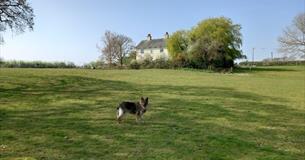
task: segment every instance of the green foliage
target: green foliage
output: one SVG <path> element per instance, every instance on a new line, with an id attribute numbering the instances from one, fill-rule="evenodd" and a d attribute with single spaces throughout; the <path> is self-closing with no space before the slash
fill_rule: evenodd
<path id="1" fill-rule="evenodd" d="M 132 69 L 140 69 L 140 63 L 136 60 L 132 60 L 129 65 L 129 68 Z"/>
<path id="2" fill-rule="evenodd" d="M 145 69 L 154 68 L 154 65 L 152 56 L 148 55 L 150 54 L 145 54 L 144 58 L 141 62 L 140 60 L 141 66 L 143 68 L 147 68 Z"/>
<path id="3" fill-rule="evenodd" d="M 241 44 L 242 46 L 242 39 L 240 31 L 241 27 L 242 26 L 234 24 L 230 19 L 223 17 L 219 18 L 212 18 L 205 20 L 201 22 L 195 27 L 191 30 L 190 35 L 191 43 L 190 54 L 191 60 L 196 62 L 198 61 L 202 61 L 206 64 L 199 64 L 201 65 L 205 65 L 209 66 L 212 65 L 215 67 L 232 67 L 233 65 L 232 61 L 238 58 L 242 58 Z"/>
<path id="4" fill-rule="evenodd" d="M 154 65 L 154 68 L 165 69 L 169 68 L 170 66 L 168 59 L 167 61 L 164 57 L 160 57 L 158 58 L 153 61 Z"/>
<path id="5" fill-rule="evenodd" d="M 3 61 L 0 63 L 0 67 L 5 68 L 77 68 L 77 66 L 72 62 L 51 62 L 33 61 L 19 61 L 13 60 L 11 61 Z"/>
<path id="6" fill-rule="evenodd" d="M 99 69 L 106 68 L 106 66 L 109 66 L 103 62 L 105 61 L 99 60 L 95 61 L 93 61 L 87 64 L 83 65 L 83 68 L 90 69 Z"/>
<path id="7" fill-rule="evenodd" d="M 89 159 L 126 160 L 147 159 L 156 160 L 160 159 L 175 160 L 181 159 L 186 160 L 198 159 L 215 160 L 239 160 L 243 159 L 256 160 L 270 159 L 279 160 L 302 160 L 305 156 L 304 140 L 305 136 L 304 75 L 304 66 L 297 67 L 266 67 L 256 72 L 233 74 L 208 73 L 196 70 L 192 71 L 155 69 L 143 70 L 116 70 L 52 69 L 0 69 L 0 159 L 6 160 L 21 159 L 29 159 L 72 160 Z M 148 96 L 151 104 L 148 111 L 144 114 L 144 123 L 135 124 L 135 116 L 126 115 L 122 124 L 118 124 L 115 120 L 116 108 L 119 103 L 125 100 L 138 101 L 140 96 Z"/>
<path id="8" fill-rule="evenodd" d="M 4 64 L 4 59 L 0 57 L 0 68 L 2 64 L 3 62 Z"/>
<path id="9" fill-rule="evenodd" d="M 187 57 L 187 51 L 189 43 L 189 40 L 188 33 L 189 32 L 181 30 L 183 31 L 178 31 L 172 34 L 168 40 L 167 38 L 167 48 L 171 57 L 173 60 L 180 59 L 183 57 Z"/>
<path id="10" fill-rule="evenodd" d="M 134 51 L 130 52 L 123 60 L 123 64 L 127 64 L 127 65 L 131 63 L 133 60 L 136 60 L 136 52 Z"/>
<path id="11" fill-rule="evenodd" d="M 240 32 L 242 26 L 234 24 L 230 19 L 223 17 L 218 18 L 212 18 L 204 20 L 197 25 L 189 31 L 178 31 L 174 33 L 167 41 L 167 47 L 170 55 L 175 66 L 181 67 L 185 67 L 185 66 L 193 68 L 205 68 L 211 67 L 219 68 L 217 67 L 224 68 L 233 67 L 235 59 L 243 57 L 241 49 L 242 41 L 242 36 Z"/>
<path id="12" fill-rule="evenodd" d="M 247 61 L 243 62 L 240 62 L 239 65 L 244 66 L 249 66 L 253 65 L 258 66 L 284 66 L 299 65 L 305 65 L 305 61 L 299 61 L 296 60 L 292 61 L 259 61 L 251 62 Z"/>
<path id="13" fill-rule="evenodd" d="M 139 61 L 135 60 L 133 60 L 130 62 L 129 67 L 131 69 L 141 69 L 139 68 L 146 69 L 156 68 L 163 69 L 167 69 L 172 67 L 171 62 L 166 59 L 167 58 L 161 57 L 158 58 L 154 60 L 153 61 L 152 57 L 148 56 L 144 59 Z"/>

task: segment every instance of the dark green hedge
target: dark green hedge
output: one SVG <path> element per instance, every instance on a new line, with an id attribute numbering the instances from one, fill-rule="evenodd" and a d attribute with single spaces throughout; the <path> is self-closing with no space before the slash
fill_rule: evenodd
<path id="1" fill-rule="evenodd" d="M 18 61 L 14 60 L 12 61 L 0 61 L 0 67 L 5 68 L 77 68 L 77 67 L 74 63 L 70 62 L 51 62 L 33 61 Z"/>
<path id="2" fill-rule="evenodd" d="M 305 65 L 305 60 L 301 60 L 297 61 L 256 61 L 252 63 L 253 62 L 240 62 L 239 65 L 244 66 L 248 66 L 252 65 L 259 66 L 280 66 L 295 65 Z"/>

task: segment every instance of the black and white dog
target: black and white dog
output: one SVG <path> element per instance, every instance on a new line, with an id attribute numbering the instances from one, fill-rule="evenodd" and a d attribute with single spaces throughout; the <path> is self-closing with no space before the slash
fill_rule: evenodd
<path id="1" fill-rule="evenodd" d="M 148 103 L 148 97 L 144 99 L 142 96 L 139 102 L 130 102 L 124 101 L 126 102 L 121 102 L 117 108 L 117 119 L 119 123 L 120 123 L 123 117 L 126 113 L 128 113 L 136 115 L 136 121 L 138 122 L 139 118 L 141 121 L 143 117 L 143 114 L 147 111 Z"/>

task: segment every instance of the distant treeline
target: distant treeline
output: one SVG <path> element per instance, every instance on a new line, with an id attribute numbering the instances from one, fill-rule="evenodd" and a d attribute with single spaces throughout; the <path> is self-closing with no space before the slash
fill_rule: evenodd
<path id="1" fill-rule="evenodd" d="M 77 66 L 72 62 L 52 62 L 34 61 L 19 61 L 15 60 L 7 61 L 0 60 L 0 67 L 3 68 L 77 68 Z"/>
<path id="2" fill-rule="evenodd" d="M 116 63 L 113 63 L 110 68 L 109 66 L 110 65 L 102 61 L 96 61 L 83 65 L 82 68 L 91 69 L 178 69 L 183 68 L 194 69 L 198 69 L 195 67 L 190 66 L 192 65 L 187 66 L 188 64 L 177 63 L 177 61 L 169 60 L 161 57 L 154 60 L 153 60 L 151 56 L 150 58 L 146 58 L 141 60 L 136 60 L 134 59 L 129 62 L 129 61 L 125 64 L 122 66 Z M 216 68 L 215 71 L 230 71 L 230 69 L 228 69 Z"/>
<path id="3" fill-rule="evenodd" d="M 252 65 L 259 66 L 280 66 L 295 65 L 305 65 L 305 60 L 291 60 L 289 61 L 259 61 L 251 62 L 247 61 L 243 62 L 240 62 L 239 65 L 244 66 L 248 66 Z"/>
<path id="4" fill-rule="evenodd" d="M 54 62 L 32 61 L 20 61 L 14 60 L 8 61 L 4 61 L 0 59 L 0 68 L 74 68 L 97 69 L 109 69 L 109 65 L 101 61 L 96 61 L 80 66 L 75 65 L 73 62 Z M 160 58 L 155 60 L 149 59 L 144 59 L 143 61 L 139 61 L 133 60 L 127 65 L 122 66 L 118 66 L 114 63 L 112 69 L 148 69 L 152 68 L 165 69 L 170 69 L 181 68 L 181 64 L 178 64 L 171 60 L 166 60 L 162 58 Z M 299 65 L 305 65 L 305 60 L 291 60 L 289 61 L 259 61 L 251 62 L 247 61 L 239 63 L 239 66 L 248 66 L 252 65 L 259 66 L 276 66 Z M 195 68 L 193 67 L 184 67 L 187 68 Z"/>
<path id="5" fill-rule="evenodd" d="M 122 66 L 116 63 L 114 63 L 111 65 L 111 69 L 154 69 L 152 68 L 161 69 L 170 69 L 181 68 L 181 66 L 177 65 L 174 61 L 168 60 L 164 58 L 161 58 L 161 57 L 154 60 L 151 57 L 138 61 L 134 59 L 130 60 L 126 60 L 126 64 L 123 64 Z M 82 68 L 91 69 L 110 69 L 109 64 L 106 63 L 102 61 L 98 60 L 99 61 L 94 61 L 90 63 L 83 65 Z"/>

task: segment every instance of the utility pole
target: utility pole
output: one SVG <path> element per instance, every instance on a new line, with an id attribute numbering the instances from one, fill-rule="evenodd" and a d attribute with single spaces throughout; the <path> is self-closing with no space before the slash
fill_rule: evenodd
<path id="1" fill-rule="evenodd" d="M 273 61 L 273 52 L 271 52 L 271 61 Z"/>
<path id="2" fill-rule="evenodd" d="M 253 48 L 252 57 L 252 64 L 254 64 L 254 56 L 255 48 Z"/>

